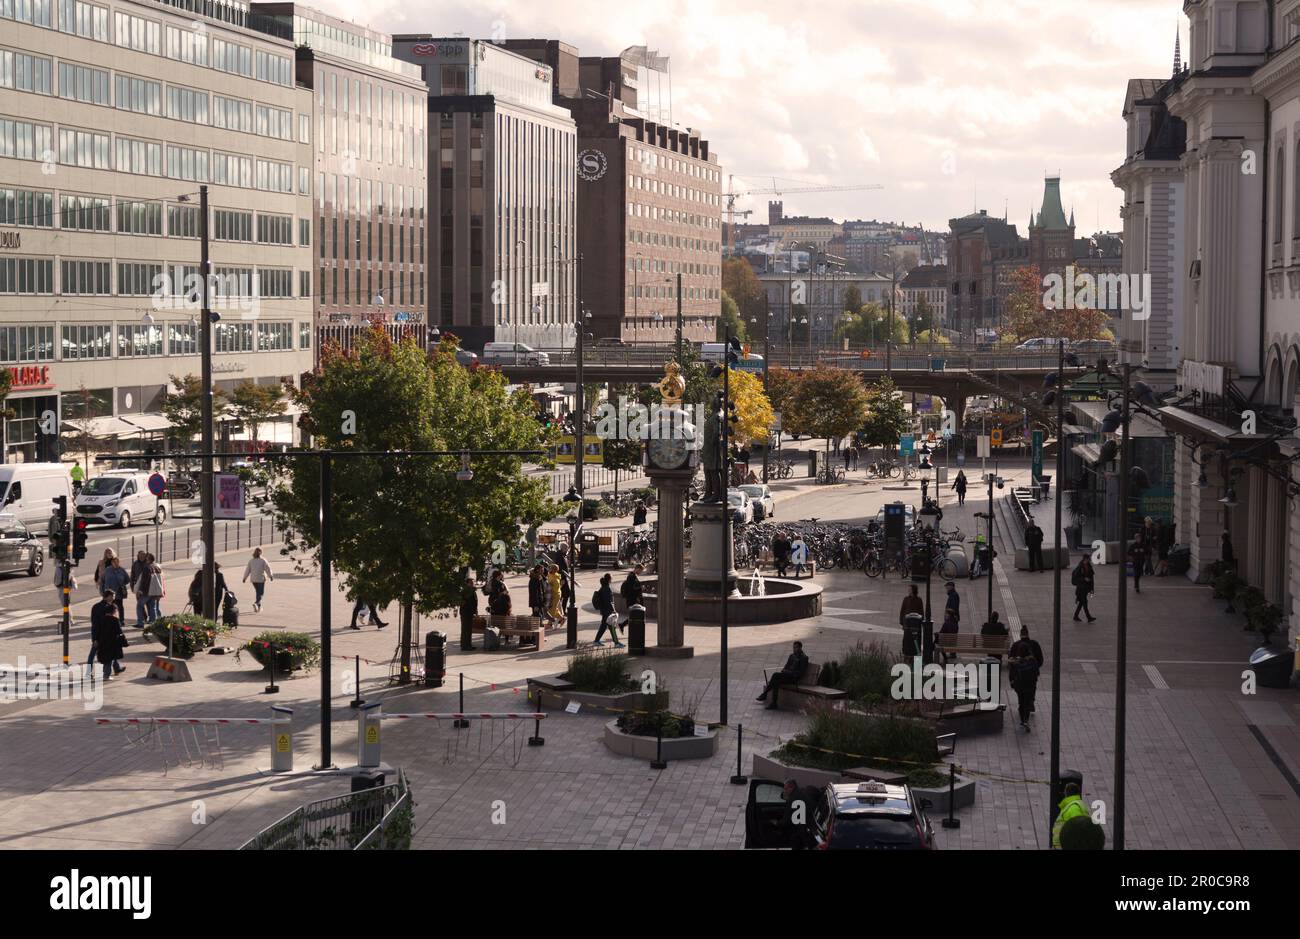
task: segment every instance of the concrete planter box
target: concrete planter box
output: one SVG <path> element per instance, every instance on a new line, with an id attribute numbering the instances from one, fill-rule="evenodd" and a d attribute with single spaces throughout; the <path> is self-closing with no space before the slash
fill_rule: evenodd
<path id="1" fill-rule="evenodd" d="M 829 783 L 853 782 L 858 780 L 846 776 L 841 772 L 789 766 L 772 757 L 754 753 L 752 776 L 780 782 L 793 778 L 799 786 L 823 786 Z M 949 787 L 946 781 L 941 787 L 933 788 L 912 787 L 912 792 L 918 800 L 927 799 L 932 803 L 927 812 L 934 815 L 945 814 L 949 811 Z M 976 780 L 958 774 L 954 791 L 955 808 L 959 809 L 974 805 L 976 798 Z"/>
<path id="2" fill-rule="evenodd" d="M 564 710 L 570 702 L 580 703 L 583 708 L 604 709 L 614 712 L 639 710 L 646 711 L 665 709 L 669 703 L 669 693 L 665 691 L 649 694 L 633 692 L 612 695 L 575 691 L 563 686 L 569 684 L 555 675 L 543 678 L 528 680 L 528 699 L 543 709 Z"/>
<path id="3" fill-rule="evenodd" d="M 658 751 L 657 737 L 625 734 L 618 729 L 616 719 L 606 722 L 604 733 L 604 744 L 611 752 L 648 761 L 654 760 Z M 712 728 L 706 736 L 698 737 L 694 736 L 666 739 L 662 740 L 662 760 L 667 761 L 708 758 L 716 754 L 718 732 Z"/>
<path id="4" fill-rule="evenodd" d="M 1042 549 L 1043 563 L 1047 570 L 1051 570 L 1054 554 L 1060 568 L 1065 569 L 1071 566 L 1071 557 L 1069 549 L 1065 547 L 1056 548 L 1046 547 Z M 1015 552 L 1014 565 L 1016 570 L 1029 570 L 1029 556 L 1027 548 L 1018 548 Z"/>

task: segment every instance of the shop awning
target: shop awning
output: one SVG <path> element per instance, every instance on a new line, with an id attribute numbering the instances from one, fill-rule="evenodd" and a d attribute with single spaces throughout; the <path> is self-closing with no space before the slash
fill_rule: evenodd
<path id="1" fill-rule="evenodd" d="M 1071 449 L 1073 453 L 1081 458 L 1086 464 L 1091 465 L 1095 464 L 1100 458 L 1100 448 L 1098 444 L 1092 443 L 1075 444 Z"/>
<path id="2" fill-rule="evenodd" d="M 113 416 L 105 416 L 87 419 L 64 419 L 64 425 L 78 433 L 86 433 L 93 437 L 100 438 L 116 437 L 140 433 L 140 428 L 128 423 L 120 418 Z"/>
<path id="3" fill-rule="evenodd" d="M 158 414 L 141 414 L 125 414 L 120 418 L 140 430 L 150 432 L 163 431 L 172 427 L 173 423 L 165 416 Z"/>

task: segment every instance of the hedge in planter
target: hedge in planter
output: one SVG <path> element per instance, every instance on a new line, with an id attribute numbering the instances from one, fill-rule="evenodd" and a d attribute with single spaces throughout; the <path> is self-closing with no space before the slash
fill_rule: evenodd
<path id="1" fill-rule="evenodd" d="M 172 652 L 175 657 L 189 659 L 197 653 L 214 645 L 218 635 L 230 632 L 232 628 L 194 614 L 174 614 L 161 617 L 145 627 L 144 634 L 153 638 L 165 648 L 169 645 L 169 631 L 172 635 Z"/>
<path id="2" fill-rule="evenodd" d="M 617 726 L 623 733 L 635 736 L 657 737 L 661 730 L 663 740 L 694 736 L 695 728 L 695 719 L 693 715 L 675 715 L 668 711 L 657 712 L 638 712 L 621 714 L 617 719 Z"/>
<path id="3" fill-rule="evenodd" d="M 276 672 L 283 673 L 318 666 L 320 659 L 320 644 L 307 634 L 283 631 L 269 631 L 259 634 L 240 648 L 248 651 L 263 668 L 269 668 L 273 649 L 274 651 Z"/>

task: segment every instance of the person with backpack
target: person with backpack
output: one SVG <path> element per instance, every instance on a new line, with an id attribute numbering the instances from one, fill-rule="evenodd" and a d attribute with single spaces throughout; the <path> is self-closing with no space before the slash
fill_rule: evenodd
<path id="1" fill-rule="evenodd" d="M 612 574 L 606 573 L 601 579 L 601 585 L 592 598 L 593 605 L 601 617 L 601 624 L 592 645 L 603 646 L 602 636 L 608 628 L 615 648 L 623 648 L 625 644 L 618 640 L 617 630 L 618 618 L 613 599 L 612 582 Z"/>
<path id="2" fill-rule="evenodd" d="M 959 470 L 951 487 L 957 493 L 959 506 L 963 506 L 968 486 L 968 482 L 963 470 Z"/>
<path id="3" fill-rule="evenodd" d="M 1019 639 L 1008 651 L 1008 663 L 1010 667 L 1010 685 L 1017 695 L 1020 723 L 1029 732 L 1029 715 L 1035 711 L 1036 686 L 1044 658 L 1040 645 L 1036 641 L 1029 638 L 1029 630 L 1027 626 L 1022 626 Z"/>
<path id="4" fill-rule="evenodd" d="M 269 563 L 262 557 L 262 547 L 255 547 L 251 559 L 247 563 L 242 582 L 252 581 L 255 593 L 253 608 L 254 613 L 260 611 L 265 588 L 267 581 L 275 579 Z"/>
<path id="5" fill-rule="evenodd" d="M 1079 614 L 1081 610 L 1086 614 L 1088 623 L 1094 622 L 1096 618 L 1091 613 L 1088 607 L 1088 600 L 1095 588 L 1095 576 L 1093 567 L 1088 556 L 1084 555 L 1072 573 L 1071 582 L 1075 588 L 1076 600 L 1076 609 L 1073 616 L 1074 621 L 1079 621 Z"/>

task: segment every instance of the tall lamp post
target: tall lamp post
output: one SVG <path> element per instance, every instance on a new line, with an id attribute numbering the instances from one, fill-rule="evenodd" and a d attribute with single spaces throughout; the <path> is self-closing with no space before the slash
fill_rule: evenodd
<path id="1" fill-rule="evenodd" d="M 563 501 L 571 507 L 567 514 L 569 530 L 569 604 L 566 613 L 566 649 L 577 649 L 577 616 L 578 612 L 576 602 L 576 538 L 581 527 L 581 518 L 582 498 L 575 486 L 571 485 Z"/>
<path id="2" fill-rule="evenodd" d="M 1064 490 L 1065 464 L 1064 402 L 1065 395 L 1064 372 L 1066 365 L 1077 366 L 1079 361 L 1074 354 L 1065 352 L 1065 343 L 1062 339 L 1058 344 L 1058 369 L 1044 377 L 1044 385 L 1049 388 L 1042 397 L 1043 406 L 1050 406 L 1055 400 L 1056 408 L 1057 447 L 1056 486 L 1057 493 L 1054 516 L 1052 674 L 1050 757 L 1048 821 L 1047 831 L 1051 831 L 1056 819 L 1060 797 L 1060 721 L 1062 578 L 1059 553 L 1062 540 L 1062 494 Z"/>
<path id="3" fill-rule="evenodd" d="M 922 651 L 923 661 L 928 663 L 933 655 L 934 635 L 931 599 L 931 585 L 934 562 L 933 552 L 939 524 L 939 513 L 934 504 L 923 499 L 922 507 L 919 514 L 926 550 L 924 555 L 926 596 L 925 601 L 925 617 L 923 625 Z"/>
<path id="4" fill-rule="evenodd" d="M 1103 433 L 1120 432 L 1120 443 L 1110 439 L 1102 446 L 1098 463 L 1103 464 L 1119 458 L 1119 568 L 1117 606 L 1117 633 L 1116 722 L 1115 727 L 1113 845 L 1114 850 L 1124 850 L 1124 820 L 1126 741 L 1127 661 L 1127 566 L 1130 482 L 1135 483 L 1140 490 L 1148 484 L 1143 468 L 1130 465 L 1129 446 L 1129 422 L 1134 404 L 1131 399 L 1132 365 L 1126 362 L 1121 368 L 1120 408 L 1110 407 L 1100 424 Z M 1138 396 L 1138 411 L 1146 413 L 1140 405 L 1159 406 L 1152 390 L 1145 382 L 1138 381 L 1132 388 Z M 1104 359 L 1098 362 L 1098 378 L 1113 373 Z"/>
<path id="5" fill-rule="evenodd" d="M 740 341 L 725 330 L 725 357 L 722 363 L 711 370 L 712 376 L 723 378 L 723 387 L 716 402 L 720 407 L 720 425 L 721 437 L 718 450 L 719 471 L 721 476 L 722 546 L 720 557 L 720 676 L 719 680 L 720 698 L 719 722 L 726 725 L 728 717 L 728 636 L 730 577 L 732 552 L 731 535 L 731 507 L 729 503 L 731 426 L 737 419 L 729 394 L 729 373 L 733 364 L 739 360 L 741 350 Z"/>
<path id="6" fill-rule="evenodd" d="M 214 405 L 212 371 L 212 336 L 214 315 L 210 308 L 210 280 L 211 276 L 208 185 L 200 185 L 200 229 L 201 247 L 200 270 L 202 282 L 199 344 L 201 353 L 201 410 L 203 455 L 201 459 L 200 495 L 201 501 L 201 537 L 204 546 L 201 585 L 202 616 L 209 619 L 216 619 L 215 574 L 215 502 L 213 468 L 214 434 L 213 419 Z"/>
<path id="7" fill-rule="evenodd" d="M 1004 488 L 1004 479 L 989 472 L 986 476 L 988 488 L 988 513 L 975 513 L 975 517 L 987 520 L 987 536 L 986 547 L 988 567 L 987 618 L 991 621 L 993 608 L 993 599 L 992 594 L 994 579 L 992 564 L 994 555 L 993 543 L 994 493 L 994 485 L 999 489 Z"/>

